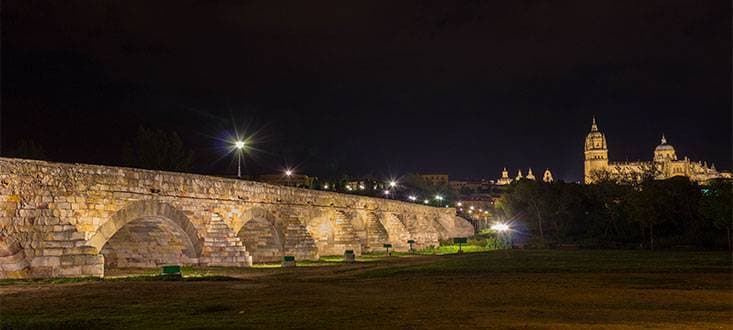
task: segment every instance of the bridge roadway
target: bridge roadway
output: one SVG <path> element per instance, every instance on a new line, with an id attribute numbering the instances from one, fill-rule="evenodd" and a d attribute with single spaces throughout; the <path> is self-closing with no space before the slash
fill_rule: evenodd
<path id="1" fill-rule="evenodd" d="M 385 243 L 391 243 L 397 251 L 408 249 L 407 240 L 416 240 L 416 249 L 438 244 L 439 240 L 473 235 L 473 227 L 457 215 L 454 208 L 438 208 L 391 200 L 273 185 L 256 182 L 200 175 L 107 166 L 58 163 L 0 157 L 0 278 L 103 276 L 106 267 L 156 267 L 163 264 L 246 267 L 258 262 L 277 262 L 284 255 L 293 255 L 298 260 L 313 260 L 325 255 L 341 255 L 347 249 L 354 250 L 356 254 L 381 249 Z"/>

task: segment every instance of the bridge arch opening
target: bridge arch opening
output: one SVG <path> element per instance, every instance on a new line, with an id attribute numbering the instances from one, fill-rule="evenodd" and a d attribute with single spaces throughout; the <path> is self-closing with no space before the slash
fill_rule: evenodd
<path id="1" fill-rule="evenodd" d="M 105 257 L 105 268 L 153 268 L 166 264 L 192 265 L 199 263 L 193 243 L 185 232 L 172 220 L 162 217 L 142 217 L 129 222 L 117 231 L 105 244 L 99 252 Z"/>
<path id="2" fill-rule="evenodd" d="M 335 242 L 335 238 L 336 232 L 335 227 L 330 218 L 325 216 L 313 218 L 308 220 L 306 224 L 306 229 L 313 239 L 318 251 L 319 255 L 323 256 L 326 255 L 338 255 L 343 253 L 343 251 L 337 251 L 332 248 Z"/>
<path id="3" fill-rule="evenodd" d="M 253 218 L 243 224 L 237 234 L 251 256 L 254 263 L 279 262 L 283 254 L 284 247 L 283 242 L 284 238 L 281 233 L 272 222 L 265 218 Z"/>
<path id="4" fill-rule="evenodd" d="M 125 268 L 129 267 L 142 268 L 157 267 L 164 264 L 175 264 L 188 265 L 197 264 L 201 249 L 202 241 L 199 237 L 194 226 L 186 216 L 180 211 L 168 204 L 151 201 L 141 201 L 132 204 L 115 213 L 110 219 L 100 226 L 94 235 L 87 241 L 87 245 L 94 247 L 105 257 L 105 268 Z"/>

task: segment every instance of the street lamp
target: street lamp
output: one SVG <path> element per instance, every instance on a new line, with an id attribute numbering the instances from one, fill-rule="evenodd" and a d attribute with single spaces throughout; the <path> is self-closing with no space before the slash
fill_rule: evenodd
<path id="1" fill-rule="evenodd" d="M 502 223 L 495 223 L 497 224 L 493 224 L 490 228 L 498 232 L 500 236 L 501 237 L 505 235 L 505 241 L 510 249 L 512 246 L 512 238 L 510 228 L 508 224 Z"/>
<path id="2" fill-rule="evenodd" d="M 384 192 L 383 192 L 387 199 L 388 198 L 389 198 L 390 191 L 388 190 L 384 190 Z"/>
<path id="3" fill-rule="evenodd" d="M 503 223 L 498 223 L 491 226 L 491 229 L 494 230 L 501 232 L 504 232 L 509 230 L 510 229 L 508 225 Z"/>
<path id="4" fill-rule="evenodd" d="M 245 147 L 245 142 L 243 141 L 236 141 L 235 144 L 235 148 L 237 149 L 238 157 L 238 168 L 237 177 L 241 179 L 241 160 L 243 152 L 243 148 Z"/>
<path id="5" fill-rule="evenodd" d="M 408 198 L 409 200 L 414 202 L 415 200 L 416 202 L 417 197 L 412 195 L 408 196 Z"/>
<path id="6" fill-rule="evenodd" d="M 291 186 L 291 179 L 290 181 L 292 174 L 293 176 L 293 171 L 289 169 L 286 169 L 284 173 L 286 177 L 287 181 L 287 185 L 290 186 Z"/>

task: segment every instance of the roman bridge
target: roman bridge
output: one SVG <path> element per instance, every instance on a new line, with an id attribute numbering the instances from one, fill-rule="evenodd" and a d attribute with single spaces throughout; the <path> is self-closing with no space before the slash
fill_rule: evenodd
<path id="1" fill-rule="evenodd" d="M 283 255 L 293 255 L 298 260 L 313 260 L 325 255 L 342 255 L 347 248 L 357 254 L 382 249 L 384 243 L 391 243 L 396 250 L 408 250 L 407 239 L 416 240 L 416 248 L 438 245 L 438 240 L 473 235 L 472 225 L 456 216 L 453 208 L 438 208 L 390 200 L 272 185 L 255 182 L 199 175 L 96 165 L 69 164 L 6 158 L 0 158 L 0 278 L 103 276 L 106 267 L 156 267 L 162 264 L 247 267 L 260 262 L 278 262 Z"/>

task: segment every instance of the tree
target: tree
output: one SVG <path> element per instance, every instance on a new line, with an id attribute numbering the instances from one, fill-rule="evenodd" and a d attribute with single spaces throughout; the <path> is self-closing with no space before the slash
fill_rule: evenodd
<path id="1" fill-rule="evenodd" d="M 45 149 L 39 144 L 32 140 L 19 140 L 15 147 L 9 150 L 7 154 L 8 156 L 12 157 L 28 159 L 44 160 L 47 159 Z"/>
<path id="2" fill-rule="evenodd" d="M 733 227 L 733 183 L 721 181 L 714 181 L 707 187 L 703 189 L 703 193 L 700 204 L 700 211 L 703 216 L 711 221 L 716 228 L 721 229 L 725 229 L 727 236 L 728 249 L 733 253 L 733 244 L 731 234 Z"/>
<path id="3" fill-rule="evenodd" d="M 540 245 L 545 245 L 545 239 L 544 221 L 548 214 L 548 201 L 541 192 L 541 184 L 534 181 L 526 180 L 522 180 L 513 184 L 502 197 L 497 206 L 512 219 L 523 219 L 532 224 L 536 225 L 534 228 L 539 235 Z"/>
<path id="4" fill-rule="evenodd" d="M 134 139 L 124 147 L 123 154 L 123 162 L 128 166 L 157 170 L 182 171 L 190 170 L 194 159 L 194 152 L 186 148 L 177 133 L 173 132 L 169 132 L 159 129 L 148 129 L 140 126 Z"/>

